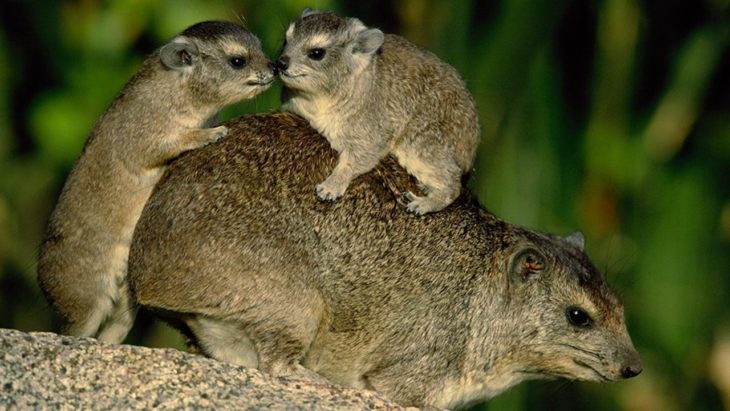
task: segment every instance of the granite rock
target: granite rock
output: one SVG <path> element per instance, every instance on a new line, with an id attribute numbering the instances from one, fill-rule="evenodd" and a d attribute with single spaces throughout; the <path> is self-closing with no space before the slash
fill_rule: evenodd
<path id="1" fill-rule="evenodd" d="M 318 382 L 272 377 L 257 370 L 237 366 L 171 349 L 156 349 L 126 345 L 110 345 L 86 338 L 77 338 L 42 332 L 26 333 L 14 330 L 0 329 L 0 409 L 199 409 L 314 410 L 360 410 L 365 409 L 394 410 L 403 409 L 375 393 Z"/>

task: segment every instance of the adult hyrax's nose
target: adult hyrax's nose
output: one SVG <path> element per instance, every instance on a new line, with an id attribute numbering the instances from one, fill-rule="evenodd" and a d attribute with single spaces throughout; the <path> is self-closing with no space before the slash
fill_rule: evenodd
<path id="1" fill-rule="evenodd" d="M 622 377 L 625 378 L 630 378 L 634 377 L 638 375 L 642 372 L 642 369 L 640 365 L 638 367 L 634 366 L 628 366 L 622 369 Z"/>
<path id="2" fill-rule="evenodd" d="M 622 378 L 631 378 L 636 376 L 640 374 L 643 369 L 641 361 L 638 353 L 633 349 L 627 351 L 624 361 L 624 364 L 620 370 Z"/>
<path id="3" fill-rule="evenodd" d="M 276 67 L 277 67 L 279 71 L 283 71 L 287 69 L 289 66 L 289 57 L 285 55 L 280 57 L 279 58 L 276 63 Z"/>
<path id="4" fill-rule="evenodd" d="M 274 63 L 270 62 L 268 64 L 267 62 L 267 67 L 271 72 L 274 76 L 278 75 L 278 69 L 276 65 Z"/>

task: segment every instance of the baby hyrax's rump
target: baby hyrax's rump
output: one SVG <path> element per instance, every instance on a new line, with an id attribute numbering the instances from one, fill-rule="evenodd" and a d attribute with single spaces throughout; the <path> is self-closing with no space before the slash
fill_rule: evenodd
<path id="1" fill-rule="evenodd" d="M 234 23 L 211 21 L 193 25 L 178 35 L 147 58 L 141 69 L 127 84 L 94 126 L 79 159 L 68 177 L 55 209 L 51 216 L 39 255 L 38 279 L 45 296 L 62 318 L 65 332 L 73 335 L 95 337 L 108 342 L 121 342 L 131 328 L 136 311 L 126 277 L 128 252 L 134 228 L 150 193 L 171 159 L 186 151 L 196 149 L 226 136 L 227 127 L 205 128 L 207 123 L 224 107 L 240 100 L 254 97 L 268 88 L 274 79 L 273 67 L 262 50 L 260 41 L 246 29 Z"/>
<path id="2" fill-rule="evenodd" d="M 456 198 L 461 188 L 461 177 L 472 168 L 479 137 L 479 123 L 474 101 L 455 69 L 431 53 L 396 35 L 384 35 L 380 30 L 366 27 L 359 19 L 338 16 L 330 12 L 317 12 L 305 9 L 300 19 L 290 25 L 286 33 L 286 42 L 276 65 L 284 83 L 283 110 L 302 115 L 318 131 L 326 137 L 332 148 L 339 153 L 337 165 L 327 179 L 315 188 L 319 199 L 332 201 L 341 196 L 354 178 L 373 169 L 388 154 L 393 154 L 409 173 L 416 177 L 425 196 L 418 196 L 408 191 L 408 210 L 419 215 L 444 209 Z"/>

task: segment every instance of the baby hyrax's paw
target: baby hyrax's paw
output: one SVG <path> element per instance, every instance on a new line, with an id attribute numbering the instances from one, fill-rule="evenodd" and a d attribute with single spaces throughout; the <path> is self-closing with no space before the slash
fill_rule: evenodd
<path id="1" fill-rule="evenodd" d="M 438 199 L 430 196 L 417 196 L 410 192 L 402 193 L 409 202 L 407 205 L 407 211 L 413 213 L 417 216 L 421 216 L 428 213 L 440 211 L 447 205 Z"/>
<path id="2" fill-rule="evenodd" d="M 227 136 L 229 132 L 229 131 L 228 127 L 224 126 L 219 126 L 212 128 L 208 129 L 210 138 L 209 143 L 212 143 L 217 141 Z"/>
<path id="3" fill-rule="evenodd" d="M 349 184 L 348 182 L 344 181 L 340 181 L 329 176 L 325 181 L 321 183 L 316 186 L 316 194 L 318 198 L 322 201 L 326 201 L 330 202 L 334 201 L 343 195 Z"/>

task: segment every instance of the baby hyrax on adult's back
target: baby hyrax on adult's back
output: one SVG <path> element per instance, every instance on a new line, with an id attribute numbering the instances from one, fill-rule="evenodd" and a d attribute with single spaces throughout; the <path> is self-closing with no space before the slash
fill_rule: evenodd
<path id="1" fill-rule="evenodd" d="M 417 179 L 426 196 L 417 196 L 408 192 L 408 209 L 418 215 L 438 211 L 449 205 L 460 192 L 462 175 L 471 169 L 478 143 L 479 127 L 476 109 L 472 98 L 455 69 L 431 53 L 396 35 L 384 35 L 380 30 L 366 27 L 359 19 L 338 16 L 330 12 L 317 12 L 305 9 L 300 19 L 290 25 L 286 33 L 286 43 L 276 64 L 285 85 L 283 110 L 301 115 L 326 138 L 339 155 L 337 165 L 328 178 L 316 187 L 317 196 L 323 200 L 335 200 L 343 194 L 353 178 L 373 169 L 383 157 L 390 153 Z"/>
<path id="2" fill-rule="evenodd" d="M 64 331 L 73 335 L 96 337 L 107 342 L 120 342 L 131 328 L 136 310 L 130 298 L 126 277 L 128 252 L 134 228 L 150 193 L 171 159 L 185 151 L 199 148 L 227 135 L 227 127 L 203 128 L 222 107 L 244 99 L 252 98 L 268 88 L 274 79 L 273 67 L 262 50 L 260 41 L 246 29 L 234 23 L 211 21 L 191 26 L 160 48 L 145 61 L 142 68 L 128 83 L 95 125 L 75 166 L 69 175 L 49 223 L 39 256 L 38 275 L 39 283 L 47 298 L 64 320 Z"/>

